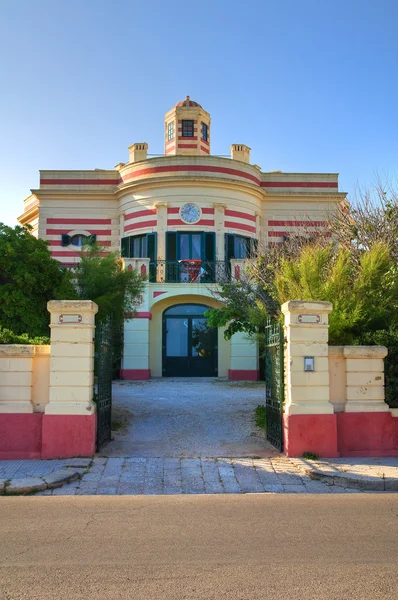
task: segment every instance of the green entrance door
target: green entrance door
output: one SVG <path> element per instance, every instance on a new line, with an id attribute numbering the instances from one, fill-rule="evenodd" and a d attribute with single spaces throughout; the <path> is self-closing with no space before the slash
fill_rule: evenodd
<path id="1" fill-rule="evenodd" d="M 213 377 L 218 375 L 218 363 L 217 330 L 208 326 L 205 314 L 209 307 L 196 304 L 185 304 L 172 307 L 166 310 L 163 315 L 163 377 Z"/>

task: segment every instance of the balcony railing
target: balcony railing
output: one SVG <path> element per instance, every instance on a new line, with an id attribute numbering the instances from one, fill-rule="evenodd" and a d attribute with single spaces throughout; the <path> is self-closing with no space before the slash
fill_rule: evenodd
<path id="1" fill-rule="evenodd" d="M 204 261 L 200 262 L 188 261 L 171 261 L 159 260 L 149 262 L 149 281 L 152 283 L 200 283 L 204 284 L 215 283 L 220 283 L 231 278 L 231 268 L 229 262 L 221 261 Z"/>

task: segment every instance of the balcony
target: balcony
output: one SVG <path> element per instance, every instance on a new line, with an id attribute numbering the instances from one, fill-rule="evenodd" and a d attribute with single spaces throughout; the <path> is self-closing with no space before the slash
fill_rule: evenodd
<path id="1" fill-rule="evenodd" d="M 205 284 L 214 283 L 220 283 L 230 278 L 230 265 L 224 261 L 188 261 L 190 260 L 173 261 L 157 260 L 149 263 L 149 281 L 153 283 L 201 283 Z"/>
<path id="2" fill-rule="evenodd" d="M 241 259 L 232 259 L 229 261 L 205 261 L 185 260 L 173 261 L 159 260 L 153 261 L 148 258 L 124 258 L 125 269 L 135 269 L 148 279 L 149 283 L 160 283 L 215 284 L 240 278 L 241 272 L 247 264 L 247 260 Z"/>

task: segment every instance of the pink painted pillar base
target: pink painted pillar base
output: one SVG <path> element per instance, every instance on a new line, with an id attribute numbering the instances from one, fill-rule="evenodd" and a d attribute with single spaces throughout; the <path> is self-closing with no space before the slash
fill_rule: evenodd
<path id="1" fill-rule="evenodd" d="M 121 369 L 120 374 L 120 378 L 124 380 L 149 380 L 151 376 L 151 370 L 149 369 Z"/>
<path id="2" fill-rule="evenodd" d="M 393 418 L 390 412 L 365 412 L 361 413 L 337 413 L 338 437 L 338 446 L 341 456 L 350 457 L 354 457 L 369 456 L 373 457 L 392 456 L 398 456 L 398 418 Z"/>
<path id="3" fill-rule="evenodd" d="M 42 442 L 42 458 L 68 458 L 76 456 L 91 456 L 95 454 L 96 446 L 96 414 L 90 415 L 43 415 Z"/>
<path id="4" fill-rule="evenodd" d="M 248 370 L 228 369 L 228 379 L 230 380 L 251 381 L 255 381 L 259 380 L 259 370 Z"/>
<path id="5" fill-rule="evenodd" d="M 285 414 L 283 417 L 284 441 L 284 450 L 286 455 L 290 457 L 301 457 L 304 452 L 312 452 L 317 454 L 321 457 L 326 457 L 331 458 L 340 456 L 337 447 L 337 422 L 335 414 L 326 414 L 312 415 L 308 414 L 292 415 Z"/>
<path id="6" fill-rule="evenodd" d="M 41 457 L 42 434 L 42 422 L 43 414 L 39 413 L 6 413 L 0 415 L 0 460 L 36 459 Z"/>

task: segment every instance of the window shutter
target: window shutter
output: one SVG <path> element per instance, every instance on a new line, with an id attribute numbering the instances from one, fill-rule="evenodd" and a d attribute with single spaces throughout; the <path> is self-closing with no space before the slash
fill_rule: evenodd
<path id="1" fill-rule="evenodd" d="M 71 244 L 71 240 L 70 236 L 66 234 L 62 234 L 61 239 L 62 237 L 62 241 L 61 244 L 63 247 L 68 246 Z"/>
<path id="2" fill-rule="evenodd" d="M 124 258 L 128 258 L 129 256 L 129 237 L 126 237 L 121 239 L 121 256 Z"/>
<path id="3" fill-rule="evenodd" d="M 97 238 L 96 234 L 92 234 L 90 235 L 88 240 L 90 244 L 92 244 L 96 243 L 96 236 Z"/>
<path id="4" fill-rule="evenodd" d="M 250 238 L 246 238 L 246 254 L 245 258 L 250 258 L 252 254 L 252 239 Z"/>
<path id="5" fill-rule="evenodd" d="M 146 241 L 145 256 L 146 258 L 150 258 L 151 262 L 156 260 L 157 244 L 157 233 L 149 233 L 147 234 L 146 235 Z"/>
<path id="6" fill-rule="evenodd" d="M 233 234 L 227 234 L 229 233 L 225 234 L 225 260 L 228 261 L 234 258 L 235 258 L 235 235 Z"/>
<path id="7" fill-rule="evenodd" d="M 204 238 L 204 252 L 202 252 L 202 256 L 203 256 L 205 261 L 210 262 L 215 261 L 215 232 L 205 232 L 203 236 Z"/>
<path id="8" fill-rule="evenodd" d="M 177 236 L 176 232 L 166 232 L 166 260 L 169 261 L 176 261 L 177 259 Z"/>

